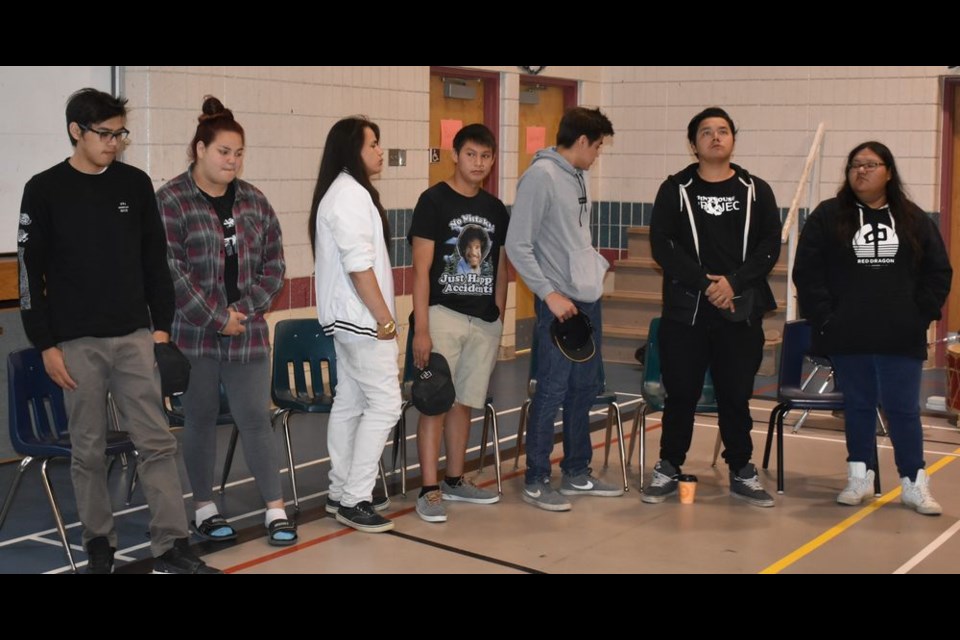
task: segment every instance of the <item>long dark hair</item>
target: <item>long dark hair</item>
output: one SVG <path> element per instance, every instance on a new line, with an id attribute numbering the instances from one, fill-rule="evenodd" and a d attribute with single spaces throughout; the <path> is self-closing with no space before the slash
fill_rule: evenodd
<path id="1" fill-rule="evenodd" d="M 373 186 L 364 164 L 361 154 L 365 139 L 365 129 L 370 128 L 379 141 L 380 130 L 377 124 L 362 116 L 355 116 L 342 119 L 334 124 L 327 136 L 314 192 L 308 225 L 308 232 L 314 256 L 316 251 L 316 222 L 319 204 L 336 178 L 345 170 L 362 186 L 366 189 L 380 214 L 383 227 L 385 243 L 391 238 L 389 224 L 377 190 Z"/>
<path id="2" fill-rule="evenodd" d="M 202 113 L 198 118 L 198 125 L 188 151 L 189 158 L 194 162 L 198 159 L 196 151 L 198 143 L 203 142 L 205 146 L 209 146 L 220 131 L 230 131 L 239 134 L 245 145 L 245 133 L 243 128 L 234 118 L 232 111 L 224 106 L 220 100 L 215 97 L 208 95 L 203 98 Z"/>
<path id="3" fill-rule="evenodd" d="M 860 201 L 850 185 L 850 168 L 855 156 L 866 148 L 881 158 L 890 175 L 885 188 L 887 204 L 896 225 L 897 235 L 907 240 L 914 254 L 914 261 L 918 264 L 923 255 L 919 237 L 919 229 L 925 212 L 909 198 L 900 177 L 893 154 L 887 146 L 877 141 L 867 141 L 858 145 L 849 153 L 844 171 L 844 181 L 837 194 L 838 201 L 841 205 L 837 223 L 837 229 L 841 242 L 848 244 L 858 231 L 859 219 L 857 211 Z"/>

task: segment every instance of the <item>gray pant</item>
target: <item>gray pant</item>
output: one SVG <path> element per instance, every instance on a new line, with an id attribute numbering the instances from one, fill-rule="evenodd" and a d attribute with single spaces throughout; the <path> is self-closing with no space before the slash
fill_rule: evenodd
<path id="1" fill-rule="evenodd" d="M 182 492 L 176 460 L 177 441 L 171 433 L 161 406 L 161 391 L 159 373 L 156 367 L 151 333 L 144 328 L 126 336 L 106 338 L 85 337 L 61 343 L 67 370 L 77 384 L 76 391 L 64 391 L 72 449 L 71 472 L 85 544 L 95 537 L 106 536 L 114 548 L 118 546 L 106 474 L 107 393 L 112 394 L 120 415 L 121 428 L 129 434 L 139 454 L 139 476 L 151 513 L 150 532 L 152 553 L 156 558 L 172 547 L 175 540 L 188 536 Z"/>
<path id="2" fill-rule="evenodd" d="M 216 424 L 220 406 L 219 384 L 223 383 L 233 418 L 239 430 L 244 457 L 265 503 L 282 499 L 277 445 L 270 419 L 270 363 L 268 359 L 255 360 L 248 363 L 222 361 L 210 358 L 188 357 L 191 367 L 189 388 L 181 397 L 185 418 L 185 428 L 183 438 L 183 456 L 196 503 L 212 501 L 217 445 Z"/>

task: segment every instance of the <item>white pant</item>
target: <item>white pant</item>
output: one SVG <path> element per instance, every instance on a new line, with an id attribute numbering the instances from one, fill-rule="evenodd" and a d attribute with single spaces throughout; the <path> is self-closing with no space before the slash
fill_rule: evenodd
<path id="1" fill-rule="evenodd" d="M 347 341 L 335 340 L 337 359 L 337 383 L 328 428 L 328 448 L 332 467 L 330 472 L 329 497 L 348 507 L 355 506 L 358 502 L 371 500 L 381 458 L 388 435 L 399 420 L 402 400 L 399 382 L 398 347 L 396 340 L 381 341 L 377 340 Z"/>

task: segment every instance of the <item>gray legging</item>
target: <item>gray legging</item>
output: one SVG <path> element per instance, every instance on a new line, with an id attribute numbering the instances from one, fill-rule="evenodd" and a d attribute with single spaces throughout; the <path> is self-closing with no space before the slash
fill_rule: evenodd
<path id="1" fill-rule="evenodd" d="M 189 387 L 182 397 L 185 420 L 183 443 L 183 455 L 195 502 L 212 502 L 217 444 L 216 423 L 220 405 L 219 384 L 223 382 L 232 415 L 239 430 L 243 453 L 265 503 L 282 499 L 278 451 L 270 419 L 270 362 L 266 358 L 245 363 L 221 361 L 215 359 L 188 357 L 191 367 Z"/>

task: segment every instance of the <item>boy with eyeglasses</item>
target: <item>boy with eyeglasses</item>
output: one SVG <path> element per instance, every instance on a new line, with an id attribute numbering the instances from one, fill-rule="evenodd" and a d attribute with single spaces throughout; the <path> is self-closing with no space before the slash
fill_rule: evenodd
<path id="1" fill-rule="evenodd" d="M 538 151 L 518 185 L 506 246 L 509 259 L 535 296 L 537 350 L 536 390 L 531 404 L 527 432 L 527 469 L 521 498 L 528 503 L 547 511 L 568 511 L 572 507 L 566 495 L 621 496 L 624 490 L 595 478 L 589 466 L 592 456 L 588 414 L 600 388 L 601 296 L 608 263 L 593 247 L 590 229 L 590 204 L 585 173 L 599 156 L 605 138 L 615 135 L 610 121 L 599 109 L 575 107 L 563 114 L 557 133 L 557 146 Z M 566 322 L 579 313 L 585 314 L 593 327 L 596 353 L 579 363 L 567 358 L 551 338 L 552 322 Z M 551 464 L 550 457 L 554 444 L 554 419 L 562 405 L 564 459 L 560 464 L 563 476 L 559 492 L 550 485 Z"/>
<path id="2" fill-rule="evenodd" d="M 21 315 L 28 338 L 41 353 L 46 372 L 64 391 L 72 449 L 71 470 L 90 573 L 112 573 L 117 539 L 107 482 L 105 457 L 107 393 L 112 397 L 139 454 L 138 470 L 151 513 L 150 540 L 155 573 L 217 573 L 191 552 L 176 458 L 177 445 L 161 408 L 160 381 L 154 354 L 154 343 L 168 342 L 174 310 L 174 291 L 166 259 L 166 240 L 150 178 L 142 171 L 116 161 L 125 140 L 126 100 L 89 88 L 74 92 L 66 106 L 67 133 L 74 148 L 70 158 L 33 177 L 25 186 L 19 220 L 18 247 Z"/>

